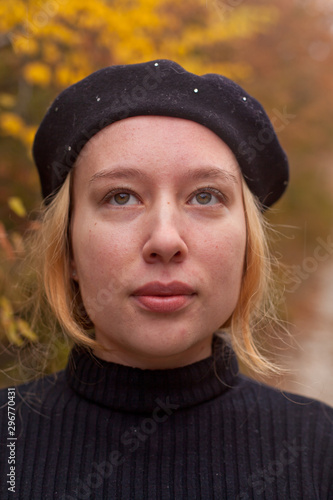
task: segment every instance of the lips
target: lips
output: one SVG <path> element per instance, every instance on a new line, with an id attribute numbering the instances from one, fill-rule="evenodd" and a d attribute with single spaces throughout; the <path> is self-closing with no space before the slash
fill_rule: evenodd
<path id="1" fill-rule="evenodd" d="M 186 295 L 191 295 L 195 293 L 195 290 L 185 283 L 174 281 L 167 284 L 164 284 L 160 282 L 154 282 L 148 283 L 134 291 L 132 295 L 139 296 L 147 295 L 152 296 L 154 295 L 157 296 Z"/>
<path id="2" fill-rule="evenodd" d="M 175 281 L 166 284 L 159 282 L 154 282 L 148 283 L 134 291 L 132 295 L 139 305 L 143 309 L 161 313 L 169 313 L 181 309 L 190 304 L 196 294 L 195 290 L 187 284 L 180 282 Z"/>

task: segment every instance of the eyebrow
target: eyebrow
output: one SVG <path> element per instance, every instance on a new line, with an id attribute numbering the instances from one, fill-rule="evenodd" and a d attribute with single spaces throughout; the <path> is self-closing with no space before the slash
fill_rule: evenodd
<path id="1" fill-rule="evenodd" d="M 222 178 L 236 184 L 239 182 L 237 176 L 227 171 L 220 168 L 214 167 L 207 168 L 199 168 L 191 169 L 186 172 L 185 177 L 194 180 Z"/>
<path id="2" fill-rule="evenodd" d="M 91 178 L 89 182 L 91 183 L 97 180 L 106 178 L 111 179 L 117 178 L 118 179 L 127 179 L 134 178 L 147 179 L 148 175 L 135 168 L 131 167 L 124 167 L 120 166 L 112 169 L 104 169 L 94 174 Z"/>
<path id="3" fill-rule="evenodd" d="M 96 173 L 91 177 L 89 182 L 92 183 L 100 179 L 133 179 L 147 180 L 150 176 L 134 167 L 119 166 L 111 169 L 104 169 Z M 220 168 L 214 167 L 205 168 L 201 167 L 197 167 L 192 169 L 187 170 L 183 176 L 184 180 L 193 180 L 197 181 L 203 179 L 211 179 L 222 178 L 233 183 L 237 184 L 238 180 L 237 176 L 227 171 Z"/>

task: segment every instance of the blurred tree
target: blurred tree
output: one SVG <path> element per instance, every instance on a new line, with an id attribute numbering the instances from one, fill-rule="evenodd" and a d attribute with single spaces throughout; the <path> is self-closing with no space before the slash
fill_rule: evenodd
<path id="1" fill-rule="evenodd" d="M 246 87 L 264 103 L 268 113 L 275 121 L 276 129 L 290 159 L 291 173 L 290 185 L 286 194 L 279 203 L 277 212 L 273 210 L 269 217 L 274 224 L 285 224 L 287 219 L 290 227 L 281 230 L 286 235 L 276 246 L 276 251 L 283 256 L 283 261 L 290 266 L 290 271 L 295 270 L 295 266 L 300 266 L 305 258 L 313 256 L 314 249 L 318 246 L 318 238 L 325 241 L 332 235 L 333 223 L 333 201 L 332 197 L 333 181 L 332 165 L 333 151 L 333 101 L 331 97 L 333 89 L 333 5 L 331 1 L 323 0 L 279 0 L 280 15 L 279 21 L 271 26 L 270 30 L 246 41 L 236 40 L 233 46 L 240 60 L 249 58 L 253 70 L 246 80 Z M 297 294 L 292 292 L 288 297 L 290 319 L 294 320 L 299 308 L 303 310 L 312 306 L 309 302 L 304 302 L 300 286 Z"/>
<path id="2" fill-rule="evenodd" d="M 262 99 L 270 116 L 275 120 L 275 125 L 283 144 L 290 155 L 292 180 L 290 189 L 283 201 L 287 210 L 292 213 L 296 223 L 306 214 L 312 238 L 322 230 L 327 231 L 327 226 L 331 221 L 331 205 L 327 203 L 326 188 L 331 191 L 332 183 L 332 169 L 333 101 L 330 97 L 333 87 L 333 3 L 326 0 L 279 0 L 280 16 L 278 23 L 272 25 L 268 33 L 262 33 L 248 40 L 246 44 L 236 42 L 235 49 L 240 60 L 255 54 L 250 60 L 253 71 L 247 79 L 246 86 Z M 310 205 L 308 196 L 314 196 Z M 323 185 L 323 178 L 328 182 Z"/>

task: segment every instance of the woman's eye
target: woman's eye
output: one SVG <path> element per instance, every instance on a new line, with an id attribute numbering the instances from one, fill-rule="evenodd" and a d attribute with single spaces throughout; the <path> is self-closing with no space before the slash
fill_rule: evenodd
<path id="1" fill-rule="evenodd" d="M 221 192 L 215 189 L 210 188 L 212 189 L 207 189 L 199 191 L 196 192 L 191 200 L 191 204 L 200 205 L 213 205 L 219 203 L 219 204 L 223 202 L 224 201 L 224 197 Z"/>
<path id="2" fill-rule="evenodd" d="M 133 194 L 126 192 L 119 191 L 115 193 L 109 193 L 107 197 L 106 198 L 107 203 L 108 203 L 114 206 L 134 205 L 139 203 L 139 201 L 137 197 Z"/>

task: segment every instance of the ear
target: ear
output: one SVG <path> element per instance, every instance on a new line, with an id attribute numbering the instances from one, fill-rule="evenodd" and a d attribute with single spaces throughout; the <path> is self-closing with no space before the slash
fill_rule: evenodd
<path id="1" fill-rule="evenodd" d="M 74 281 L 78 282 L 78 279 L 76 269 L 75 263 L 73 259 L 72 258 L 70 265 L 70 273 L 71 277 Z"/>

